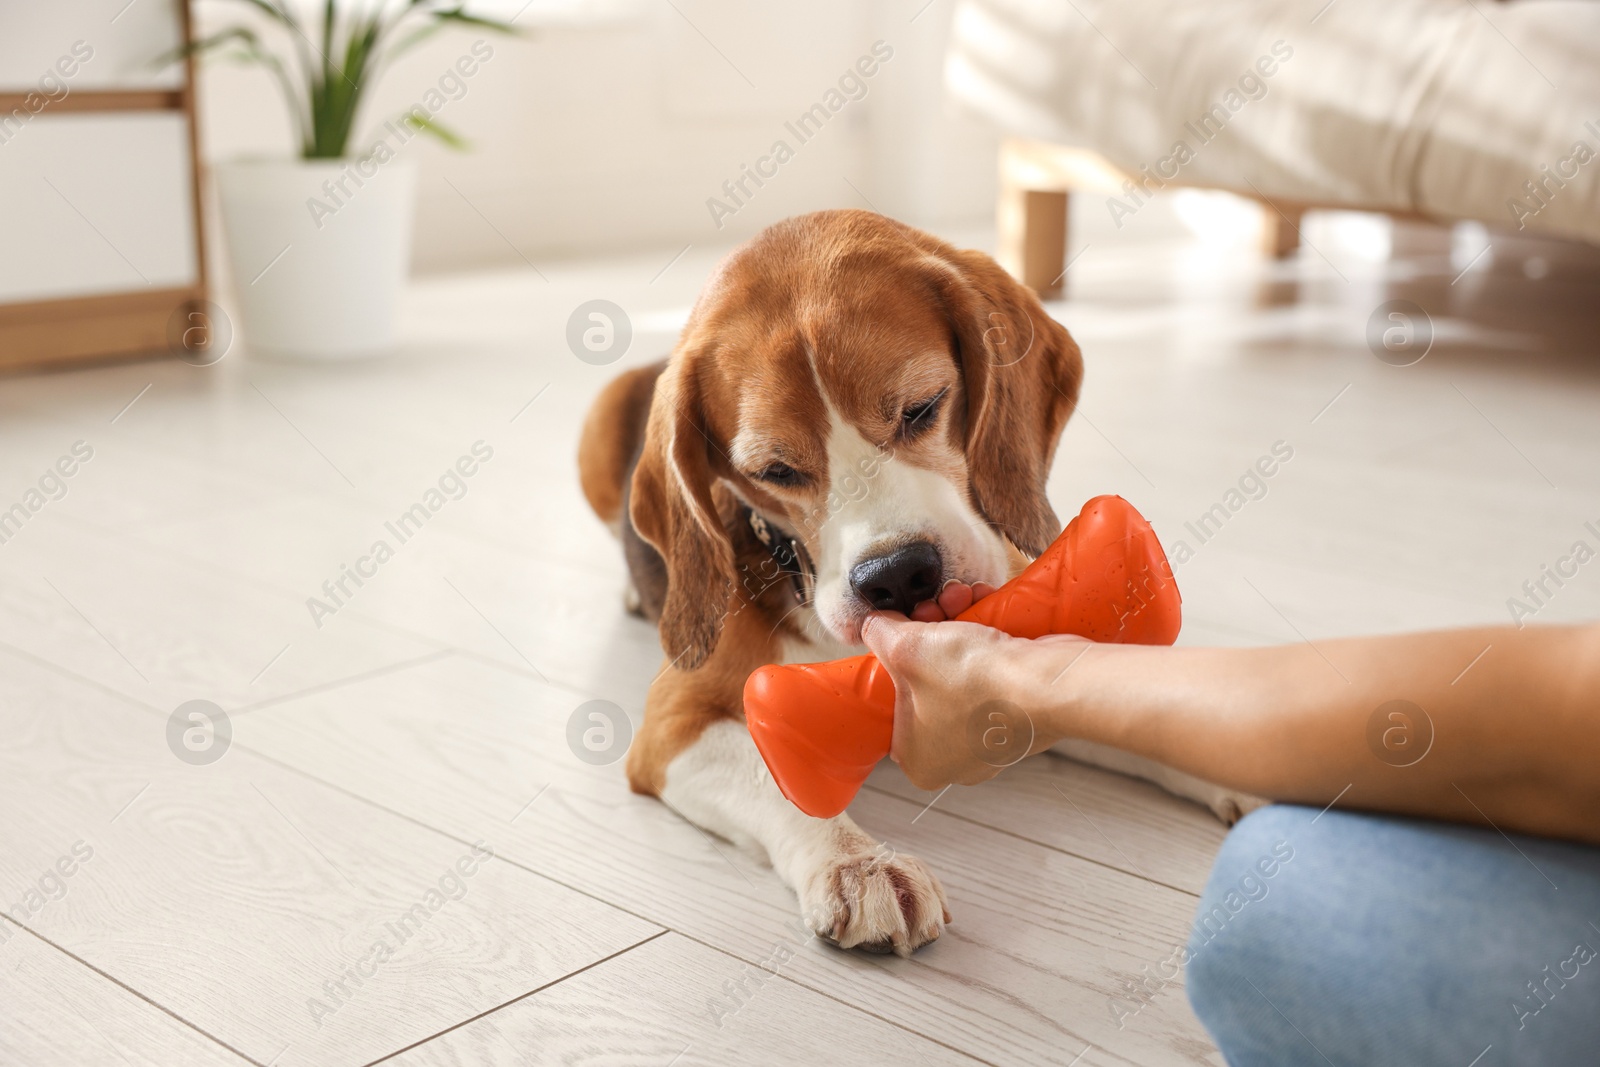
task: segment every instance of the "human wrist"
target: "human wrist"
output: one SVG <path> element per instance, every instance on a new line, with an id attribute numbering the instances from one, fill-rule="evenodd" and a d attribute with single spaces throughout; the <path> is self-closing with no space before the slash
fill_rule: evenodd
<path id="1" fill-rule="evenodd" d="M 1037 751 L 1073 736 L 1073 724 L 1077 718 L 1072 686 L 1064 680 L 1074 671 L 1077 659 L 1094 647 L 1091 642 L 1051 637 L 1036 639 L 1014 639 L 1008 643 L 1002 674 L 1006 699 L 1024 711 L 1032 725 L 1035 738 L 1032 750 Z"/>
<path id="2" fill-rule="evenodd" d="M 1159 670 L 1159 656 L 1171 650 L 1146 646 L 1103 643 L 1050 636 L 1032 643 L 1041 648 L 1027 684 L 1033 688 L 1032 704 L 1037 733 L 1048 738 L 1051 744 L 1063 740 L 1080 740 L 1125 748 L 1130 734 L 1136 730 L 1136 721 L 1145 710 L 1140 694 L 1144 681 Z"/>

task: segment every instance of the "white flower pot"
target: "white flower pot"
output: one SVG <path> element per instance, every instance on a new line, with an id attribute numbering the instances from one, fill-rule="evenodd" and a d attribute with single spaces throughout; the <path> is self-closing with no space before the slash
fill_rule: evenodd
<path id="1" fill-rule="evenodd" d="M 228 251 L 248 350 L 254 355 L 278 359 L 339 360 L 376 356 L 393 349 L 401 292 L 408 272 L 416 177 L 410 160 L 241 160 L 217 165 L 216 174 Z"/>

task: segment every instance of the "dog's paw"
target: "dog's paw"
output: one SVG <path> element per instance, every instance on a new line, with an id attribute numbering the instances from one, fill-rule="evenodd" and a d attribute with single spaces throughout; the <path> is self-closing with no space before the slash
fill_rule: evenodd
<path id="1" fill-rule="evenodd" d="M 801 909 L 811 930 L 842 948 L 881 953 L 893 952 L 903 957 L 937 938 L 951 918 L 942 885 L 920 860 L 880 846 L 875 852 L 864 849 L 839 854 L 813 874 L 799 890 Z"/>

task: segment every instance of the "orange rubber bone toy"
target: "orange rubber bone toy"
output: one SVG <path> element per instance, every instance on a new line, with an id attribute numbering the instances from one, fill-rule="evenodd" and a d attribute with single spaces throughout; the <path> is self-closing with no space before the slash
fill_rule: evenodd
<path id="1" fill-rule="evenodd" d="M 1011 581 L 958 616 L 956 620 L 986 624 L 1020 639 L 1068 633 L 1100 642 L 1171 645 L 1181 626 L 1181 599 L 1165 555 L 1149 523 L 1124 498 L 1108 495 L 1092 498 L 1046 551 Z M 783 794 L 808 815 L 824 819 L 841 813 L 891 746 L 895 689 L 888 672 L 873 655 L 864 655 L 823 663 L 766 666 L 751 674 L 744 688 L 744 703 L 749 730 Z"/>

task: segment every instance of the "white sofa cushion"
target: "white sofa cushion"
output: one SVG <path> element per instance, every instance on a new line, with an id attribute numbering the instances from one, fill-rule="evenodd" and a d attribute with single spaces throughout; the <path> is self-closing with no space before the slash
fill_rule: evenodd
<path id="1" fill-rule="evenodd" d="M 1600 242 L 1600 5 L 1586 0 L 1335 0 L 1329 5 L 1256 0 L 961 0 L 955 13 L 945 71 L 949 93 L 1012 134 L 1093 148 L 1130 173 L 1163 164 L 1176 183 L 1206 185 L 1318 204 L 1412 211 Z M 1195 125 L 1210 110 L 1220 133 Z M 1178 164 L 1173 151 L 1181 141 L 1192 157 Z M 1523 184 L 1543 182 L 1538 199 Z"/>

